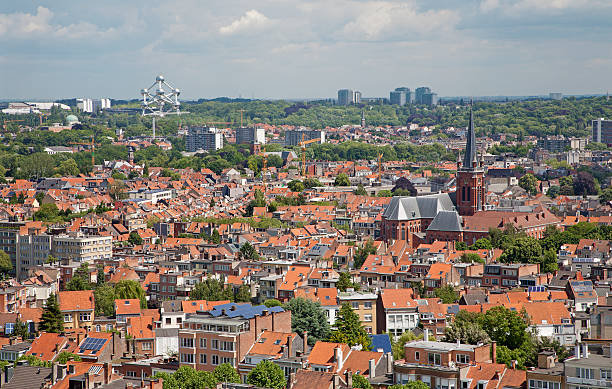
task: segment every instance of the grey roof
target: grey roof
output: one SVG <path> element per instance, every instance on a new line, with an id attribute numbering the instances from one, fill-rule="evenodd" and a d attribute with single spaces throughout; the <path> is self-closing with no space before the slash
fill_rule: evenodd
<path id="1" fill-rule="evenodd" d="M 10 351 L 19 352 L 26 351 L 30 349 L 32 343 L 30 342 L 21 342 L 16 344 L 10 345 L 11 344 L 2 346 L 2 350 L 5 351 Z"/>
<path id="2" fill-rule="evenodd" d="M 178 337 L 178 333 L 179 329 L 177 328 L 158 328 L 154 329 L 154 330 L 156 337 L 156 338 L 165 337 Z"/>
<path id="3" fill-rule="evenodd" d="M 427 229 L 427 230 L 438 231 L 462 231 L 462 223 L 461 216 L 457 212 L 453 210 L 454 211 L 440 211 L 433 220 Z"/>
<path id="4" fill-rule="evenodd" d="M 52 368 L 51 368 L 22 365 L 14 367 L 14 373 L 9 382 L 1 387 L 4 389 L 40 389 L 46 381 L 50 381 L 52 377 Z"/>
<path id="5" fill-rule="evenodd" d="M 429 218 L 433 219 L 442 210 L 450 211 L 455 209 L 451 197 L 446 193 L 432 195 L 413 197 L 393 197 L 383 214 L 383 218 L 390 220 L 409 220 L 425 218 Z"/>

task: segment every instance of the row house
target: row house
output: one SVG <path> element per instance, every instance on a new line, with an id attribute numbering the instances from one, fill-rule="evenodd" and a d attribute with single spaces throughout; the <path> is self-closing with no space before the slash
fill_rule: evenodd
<path id="1" fill-rule="evenodd" d="M 485 287 L 497 288 L 501 287 L 506 288 L 512 288 L 521 285 L 521 280 L 529 276 L 539 273 L 539 264 L 514 264 L 492 263 L 484 265 L 484 272 L 481 285 Z"/>

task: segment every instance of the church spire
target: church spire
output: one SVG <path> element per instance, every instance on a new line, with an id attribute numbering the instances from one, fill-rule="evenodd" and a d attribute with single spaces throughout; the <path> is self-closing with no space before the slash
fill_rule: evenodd
<path id="1" fill-rule="evenodd" d="M 476 166 L 475 163 L 477 162 L 476 157 L 476 143 L 474 125 L 472 105 L 473 105 L 473 101 L 470 106 L 470 116 L 469 123 L 467 131 L 466 140 L 466 149 L 463 162 L 463 169 L 472 169 Z"/>

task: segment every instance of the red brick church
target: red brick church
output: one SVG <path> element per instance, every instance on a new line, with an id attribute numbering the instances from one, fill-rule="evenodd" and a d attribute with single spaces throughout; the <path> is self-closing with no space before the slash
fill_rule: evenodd
<path id="1" fill-rule="evenodd" d="M 548 225 L 559 225 L 562 221 L 541 205 L 530 212 L 514 212 L 485 210 L 486 189 L 485 184 L 485 172 L 482 160 L 477 159 L 473 113 L 471 110 L 467 134 L 466 151 L 462 162 L 457 162 L 456 192 L 414 197 L 394 197 L 382 214 L 381 234 L 384 241 L 406 240 L 413 248 L 424 242 L 443 241 L 465 241 L 468 245 L 487 235 L 490 228 L 504 229 L 509 224 L 531 236 L 541 238 Z"/>

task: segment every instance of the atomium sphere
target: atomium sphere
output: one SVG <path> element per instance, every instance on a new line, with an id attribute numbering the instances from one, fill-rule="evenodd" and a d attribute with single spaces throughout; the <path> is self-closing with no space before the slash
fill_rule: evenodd
<path id="1" fill-rule="evenodd" d="M 159 75 L 156 77 L 156 81 L 164 81 L 164 79 L 163 75 Z"/>
<path id="2" fill-rule="evenodd" d="M 178 95 L 180 94 L 180 91 L 177 87 L 175 90 L 174 88 L 174 93 Z"/>
<path id="3" fill-rule="evenodd" d="M 148 93 L 148 91 L 145 87 L 144 89 L 141 89 L 141 94 L 143 94 L 143 95 Z"/>
<path id="4" fill-rule="evenodd" d="M 164 95 L 165 93 L 165 91 L 161 88 L 155 93 L 158 95 Z"/>

